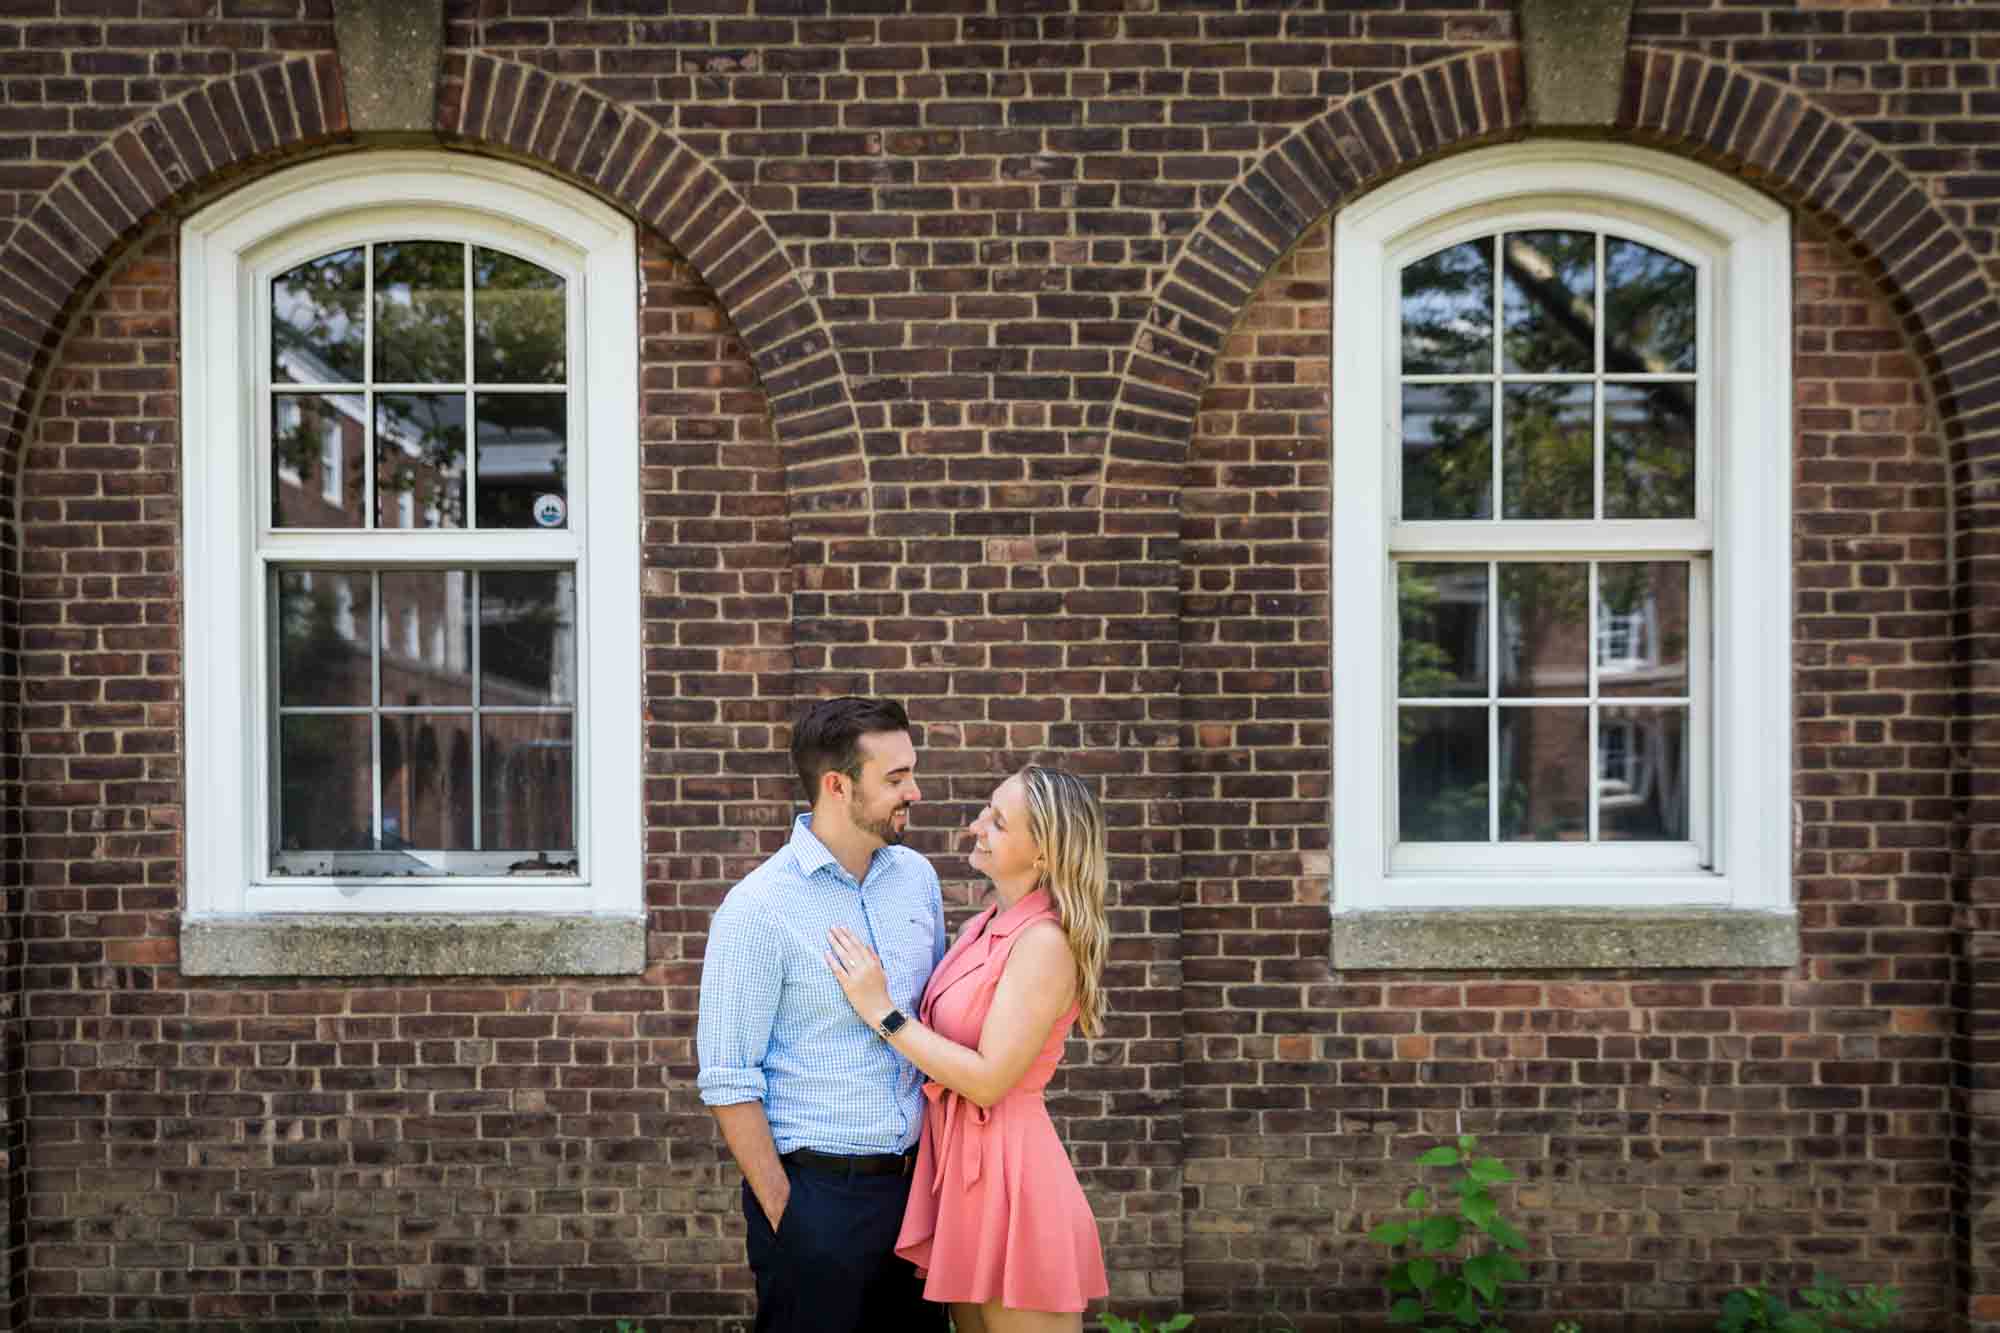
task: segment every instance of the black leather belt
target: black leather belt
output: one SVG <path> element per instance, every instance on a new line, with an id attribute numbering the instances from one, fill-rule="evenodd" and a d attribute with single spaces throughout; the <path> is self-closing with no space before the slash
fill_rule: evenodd
<path id="1" fill-rule="evenodd" d="M 796 1149 L 781 1156 L 781 1161 L 794 1166 L 840 1175 L 910 1175 L 913 1171 L 918 1150 L 897 1154 L 845 1155 L 823 1153 L 808 1149 Z"/>

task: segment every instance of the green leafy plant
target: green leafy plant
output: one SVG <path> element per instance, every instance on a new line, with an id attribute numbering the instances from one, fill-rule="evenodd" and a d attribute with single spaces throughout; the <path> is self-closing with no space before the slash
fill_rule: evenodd
<path id="1" fill-rule="evenodd" d="M 1722 1316 L 1715 1326 L 1719 1333 L 1840 1333 L 1844 1330 L 1872 1330 L 1888 1328 L 1899 1311 L 1900 1293 L 1896 1287 L 1883 1288 L 1873 1284 L 1859 1288 L 1843 1285 L 1826 1274 L 1816 1274 L 1811 1286 L 1798 1293 L 1805 1308 L 1792 1310 L 1781 1293 L 1755 1285 L 1730 1292 L 1724 1301 Z"/>
<path id="2" fill-rule="evenodd" d="M 1163 1323 L 1155 1324 L 1148 1318 L 1142 1315 L 1135 1320 L 1129 1320 L 1115 1315 L 1107 1314 L 1100 1316 L 1099 1328 L 1105 1333 L 1179 1333 L 1193 1325 L 1194 1317 L 1186 1313 L 1177 1313 Z"/>
<path id="3" fill-rule="evenodd" d="M 1503 1218 L 1489 1187 L 1515 1178 L 1498 1158 L 1477 1156 L 1477 1138 L 1465 1134 L 1454 1146 L 1442 1145 L 1427 1150 L 1416 1159 L 1419 1166 L 1459 1168 L 1455 1179 L 1438 1196 L 1420 1186 L 1410 1189 L 1403 1205 L 1419 1215 L 1411 1219 L 1384 1223 L 1371 1230 L 1370 1237 L 1398 1254 L 1386 1280 L 1392 1303 L 1388 1319 L 1398 1325 L 1421 1325 L 1421 1333 L 1506 1333 L 1498 1319 L 1503 1306 L 1502 1283 L 1524 1279 L 1527 1273 L 1513 1253 L 1527 1249 L 1526 1238 Z"/>

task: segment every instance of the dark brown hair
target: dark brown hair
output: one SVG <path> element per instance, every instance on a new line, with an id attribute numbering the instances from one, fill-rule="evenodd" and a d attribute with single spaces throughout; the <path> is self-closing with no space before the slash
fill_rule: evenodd
<path id="1" fill-rule="evenodd" d="M 817 701 L 792 727 L 791 756 L 808 805 L 815 803 L 821 779 L 829 771 L 837 771 L 858 782 L 862 767 L 859 739 L 869 733 L 910 731 L 908 713 L 895 701 L 854 696 L 844 696 Z"/>

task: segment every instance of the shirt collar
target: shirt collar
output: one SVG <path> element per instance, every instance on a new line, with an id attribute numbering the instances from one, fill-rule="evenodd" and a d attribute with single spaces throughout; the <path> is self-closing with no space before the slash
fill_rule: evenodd
<path id="1" fill-rule="evenodd" d="M 828 847 L 811 830 L 812 814 L 808 811 L 796 817 L 789 843 L 795 862 L 801 875 L 809 879 L 825 868 L 832 867 L 844 883 L 856 883 Z M 871 856 L 870 870 L 874 864 Z"/>
<path id="2" fill-rule="evenodd" d="M 1048 890 L 1037 888 L 1010 907 L 998 908 L 985 933 L 990 937 L 1004 937 L 1042 915 L 1055 912 Z"/>

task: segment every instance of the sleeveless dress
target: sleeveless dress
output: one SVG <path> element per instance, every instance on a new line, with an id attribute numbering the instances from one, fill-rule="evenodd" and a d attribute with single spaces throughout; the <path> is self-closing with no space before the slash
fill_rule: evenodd
<path id="1" fill-rule="evenodd" d="M 1042 1092 L 1058 1064 L 1078 1011 L 1074 1006 L 1054 1025 L 1047 1042 L 1017 1086 L 987 1109 L 934 1082 L 928 1083 L 919 1155 L 897 1249 L 926 1279 L 924 1295 L 931 1302 L 1000 1303 L 1008 1308 L 1075 1313 L 1109 1291 L 1098 1234 L 1089 1205 L 1046 1110 Z M 1046 891 L 1037 890 L 1008 909 L 991 908 L 972 922 L 932 975 L 920 1008 L 923 1023 L 955 1042 L 975 1048 L 1013 944 L 1024 927 L 1043 920 L 1059 920 Z"/>

